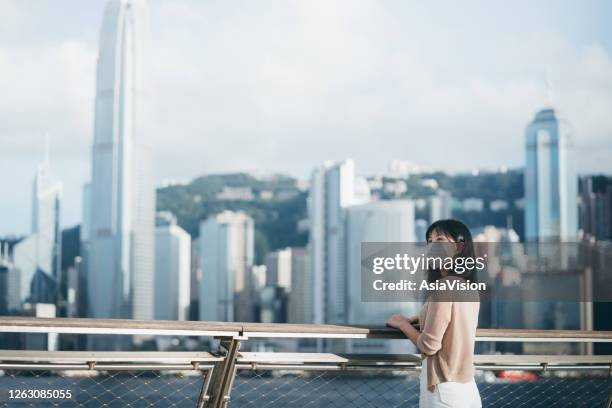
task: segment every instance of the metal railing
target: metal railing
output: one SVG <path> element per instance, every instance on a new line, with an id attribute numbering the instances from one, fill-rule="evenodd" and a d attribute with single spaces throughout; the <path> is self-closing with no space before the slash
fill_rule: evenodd
<path id="1" fill-rule="evenodd" d="M 27 333 L 55 333 L 121 335 L 198 336 L 215 337 L 218 341 L 218 349 L 202 352 L 119 352 L 0 350 L 0 406 L 38 406 L 43 401 L 53 406 L 144 406 L 167 407 L 173 406 L 222 407 L 375 407 L 418 406 L 420 356 L 415 354 L 387 355 L 317 353 L 241 352 L 240 346 L 250 340 L 279 338 L 326 339 L 403 339 L 400 331 L 382 327 L 357 327 L 318 325 L 143 321 L 83 319 L 55 319 L 0 317 L 0 332 Z M 612 355 L 475 355 L 477 382 L 485 407 L 540 407 L 559 406 L 612 407 Z M 516 342 L 612 342 L 612 332 L 575 331 L 505 330 L 482 329 L 477 332 L 477 341 Z M 8 398 L 11 390 L 38 390 L 39 394 L 23 399 Z M 71 398 L 40 397 L 42 390 L 54 391 L 71 390 Z"/>

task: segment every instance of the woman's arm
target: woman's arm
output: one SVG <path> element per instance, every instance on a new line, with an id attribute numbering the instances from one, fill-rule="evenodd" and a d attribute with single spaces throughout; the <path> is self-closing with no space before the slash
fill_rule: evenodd
<path id="1" fill-rule="evenodd" d="M 419 337 L 421 333 L 412 324 L 418 322 L 418 316 L 414 316 L 407 318 L 401 315 L 393 315 L 387 322 L 387 326 L 400 329 L 409 340 L 416 345 Z"/>
<path id="2" fill-rule="evenodd" d="M 401 330 L 411 342 L 415 344 L 424 354 L 430 356 L 435 354 L 440 350 L 442 339 L 450 321 L 451 316 L 452 302 L 430 302 L 428 310 L 428 317 L 425 321 L 425 324 L 420 326 L 421 331 L 417 330 L 412 324 L 415 317 L 407 318 L 401 315 L 394 315 L 388 320 L 387 325 Z"/>
<path id="3" fill-rule="evenodd" d="M 451 320 L 452 302 L 430 302 L 428 308 L 427 313 L 427 317 L 425 320 L 425 324 L 421 326 L 421 332 L 415 344 L 424 354 L 430 356 L 436 354 L 441 348 L 442 339 Z"/>

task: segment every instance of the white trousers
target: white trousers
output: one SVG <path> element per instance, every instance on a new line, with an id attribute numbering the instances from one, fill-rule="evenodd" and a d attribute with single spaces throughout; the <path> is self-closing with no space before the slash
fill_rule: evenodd
<path id="1" fill-rule="evenodd" d="M 427 359 L 425 358 L 422 363 L 422 368 L 420 376 L 420 389 L 419 408 L 481 408 L 482 404 L 479 392 L 476 383 L 474 379 L 467 383 L 451 382 L 446 382 L 438 384 L 432 393 L 427 388 Z"/>

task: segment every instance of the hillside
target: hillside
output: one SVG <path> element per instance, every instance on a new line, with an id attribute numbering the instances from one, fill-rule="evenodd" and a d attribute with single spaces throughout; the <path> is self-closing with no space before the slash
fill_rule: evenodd
<path id="1" fill-rule="evenodd" d="M 200 221 L 209 216 L 224 210 L 244 211 L 255 220 L 255 230 L 256 262 L 261 263 L 265 255 L 268 251 L 291 246 L 305 246 L 308 238 L 306 233 L 298 233 L 297 228 L 298 221 L 307 217 L 306 201 L 307 192 L 298 188 L 296 180 L 288 176 L 278 175 L 272 177 L 260 178 L 245 173 L 210 175 L 197 178 L 188 184 L 173 186 L 157 189 L 157 211 L 170 211 L 177 216 L 179 225 L 189 232 L 192 237 L 197 238 Z M 491 173 L 450 175 L 440 172 L 429 174 L 414 175 L 406 179 L 406 191 L 400 196 L 415 199 L 425 199 L 436 192 L 423 184 L 423 180 L 434 179 L 439 187 L 450 192 L 455 200 L 470 198 L 481 198 L 485 204 L 482 212 L 465 212 L 460 208 L 455 208 L 454 216 L 464 221 L 472 228 L 488 225 L 505 226 L 509 216 L 518 233 L 522 236 L 523 226 L 523 210 L 515 205 L 515 201 L 523 197 L 523 176 L 521 170 L 514 170 L 503 173 Z M 506 209 L 501 211 L 490 211 L 489 204 L 495 200 L 506 200 L 510 206 Z M 417 210 L 417 218 L 428 219 L 427 208 Z M 394 198 L 381 190 L 380 199 Z M 391 181 L 383 178 L 383 182 Z"/>
<path id="2" fill-rule="evenodd" d="M 265 255 L 268 251 L 291 246 L 305 246 L 308 234 L 297 232 L 297 222 L 306 217 L 306 193 L 297 188 L 295 179 L 281 175 L 265 178 L 259 178 L 243 173 L 202 176 L 185 185 L 178 185 L 157 189 L 157 211 L 170 211 L 177 216 L 179 225 L 187 231 L 195 239 L 199 233 L 199 223 L 209 216 L 224 210 L 244 211 L 255 220 L 255 250 L 256 262 L 261 263 Z"/>

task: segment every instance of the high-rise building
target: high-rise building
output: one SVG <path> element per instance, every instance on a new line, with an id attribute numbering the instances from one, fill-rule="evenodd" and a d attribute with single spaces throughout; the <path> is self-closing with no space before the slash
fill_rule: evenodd
<path id="1" fill-rule="evenodd" d="M 283 288 L 288 291 L 291 291 L 292 271 L 292 252 L 291 248 L 287 248 L 271 252 L 266 255 L 265 263 L 266 269 L 266 286 L 278 286 Z"/>
<path id="2" fill-rule="evenodd" d="M 346 321 L 345 256 L 345 240 L 344 233 L 345 209 L 353 205 L 361 204 L 369 200 L 369 195 L 364 190 L 367 186 L 367 182 L 358 182 L 355 175 L 355 168 L 353 160 L 349 159 L 342 162 L 336 163 L 327 162 L 313 171 L 311 181 L 308 207 L 310 227 L 309 249 L 312 270 L 314 315 L 312 320 L 316 323 L 331 323 L 340 324 Z"/>
<path id="3" fill-rule="evenodd" d="M 267 270 L 266 265 L 253 265 L 251 269 L 251 273 L 253 281 L 253 285 L 255 292 L 262 288 L 266 286 L 267 279 L 266 274 L 267 276 Z"/>
<path id="4" fill-rule="evenodd" d="M 200 245 L 201 267 L 199 319 L 205 321 L 254 321 L 254 304 L 253 281 L 251 273 L 254 257 L 254 223 L 251 217 L 241 212 L 225 211 L 208 218 L 200 223 L 200 234 L 198 240 Z"/>
<path id="5" fill-rule="evenodd" d="M 60 302 L 58 303 L 57 314 L 62 317 L 86 317 L 85 313 L 86 299 L 85 295 L 87 291 L 85 284 L 85 272 L 82 267 L 81 240 L 80 224 L 72 227 L 62 230 L 62 250 L 61 275 L 59 291 L 60 295 Z"/>
<path id="6" fill-rule="evenodd" d="M 191 237 L 187 232 L 177 225 L 176 219 L 172 214 L 165 212 L 159 212 L 157 220 L 155 243 L 156 247 L 155 254 L 155 319 L 164 320 L 187 320 L 189 316 L 190 296 L 191 261 Z"/>
<path id="7" fill-rule="evenodd" d="M 19 284 L 20 286 L 19 271 L 13 264 L 9 256 L 8 242 L 0 242 L 0 315 L 4 315 L 11 314 L 17 311 L 21 305 Z"/>
<path id="8" fill-rule="evenodd" d="M 90 191 L 89 250 L 87 257 L 88 315 L 97 318 L 119 318 L 152 319 L 154 311 L 154 253 L 155 191 L 153 181 L 151 135 L 148 125 L 151 117 L 151 82 L 147 76 L 151 69 L 148 59 L 150 36 L 146 0 L 112 0 L 107 3 L 100 35 L 97 69 L 92 175 Z"/>
<path id="9" fill-rule="evenodd" d="M 534 119 L 526 128 L 526 160 L 524 177 L 525 193 L 525 239 L 529 242 L 576 241 L 578 229 L 577 222 L 578 213 L 577 200 L 577 190 L 578 182 L 574 165 L 573 150 L 570 138 L 571 132 L 569 125 L 566 121 L 559 119 L 553 109 L 544 109 L 537 113 Z"/>
<path id="10" fill-rule="evenodd" d="M 190 297 L 189 320 L 198 320 L 199 308 L 199 297 L 201 273 L 201 267 L 200 265 L 201 259 L 199 251 L 199 239 L 191 239 L 191 259 L 190 286 Z"/>
<path id="11" fill-rule="evenodd" d="M 427 221 L 422 219 L 419 219 L 415 220 L 415 242 L 421 242 L 425 241 L 426 232 L 428 228 L 429 225 Z"/>
<path id="12" fill-rule="evenodd" d="M 265 287 L 277 287 L 283 289 L 283 291 L 274 293 L 282 293 L 280 301 L 285 301 L 288 303 L 284 307 L 286 311 L 287 322 L 292 323 L 311 323 L 313 318 L 312 287 L 312 272 L 310 266 L 310 260 L 308 252 L 305 248 L 293 248 L 289 247 L 281 250 L 271 252 L 266 256 L 265 275 Z"/>
<path id="13" fill-rule="evenodd" d="M 62 192 L 62 184 L 51 175 L 49 160 L 47 159 L 37 167 L 33 185 L 32 210 L 32 225 L 31 234 L 15 245 L 13 249 L 13 260 L 15 268 L 19 269 L 20 281 L 20 302 L 50 303 L 55 304 L 57 296 L 57 283 L 59 278 L 61 257 L 60 205 Z"/>
<path id="14" fill-rule="evenodd" d="M 434 196 L 429 197 L 429 204 L 430 224 L 434 222 L 439 220 L 452 218 L 452 198 L 451 193 L 445 190 L 439 189 Z"/>
<path id="15" fill-rule="evenodd" d="M 74 262 L 72 265 L 68 266 L 65 272 L 66 281 L 65 316 L 68 317 L 82 317 L 86 316 L 86 282 L 84 278 L 83 262 L 81 256 L 74 257 Z"/>
<path id="16" fill-rule="evenodd" d="M 287 323 L 287 292 L 284 288 L 277 286 L 266 286 L 257 291 L 257 308 L 259 312 L 259 316 L 257 316 L 257 320 L 262 323 Z"/>
<path id="17" fill-rule="evenodd" d="M 79 317 L 86 317 L 90 315 L 89 310 L 87 274 L 89 270 L 91 241 L 91 183 L 86 183 L 83 188 L 81 215 L 80 240 L 80 250 L 81 256 L 79 261 L 78 270 L 74 271 L 79 273 L 78 282 L 79 288 L 84 288 L 77 295 L 79 299 Z"/>
<path id="18" fill-rule="evenodd" d="M 347 244 L 347 275 L 345 283 L 348 292 L 347 309 L 347 323 L 355 325 L 382 324 L 393 314 L 403 314 L 409 316 L 417 314 L 420 306 L 415 302 L 380 302 L 374 303 L 362 301 L 362 269 L 361 246 L 363 242 L 415 242 L 415 215 L 414 202 L 410 200 L 385 200 L 347 208 L 346 230 Z M 389 342 L 371 341 L 366 343 L 362 342 L 354 342 L 351 346 L 353 352 L 362 346 L 366 348 L 362 351 L 372 352 L 376 350 L 383 352 L 388 352 Z"/>
<path id="19" fill-rule="evenodd" d="M 291 291 L 289 295 L 287 313 L 287 318 L 289 323 L 312 323 L 313 314 L 312 277 L 312 270 L 310 266 L 310 257 L 306 248 L 291 248 Z"/>
<path id="20" fill-rule="evenodd" d="M 588 176 L 580 178 L 580 228 L 585 239 L 596 240 L 600 241 L 612 239 L 612 177 L 601 176 Z"/>

